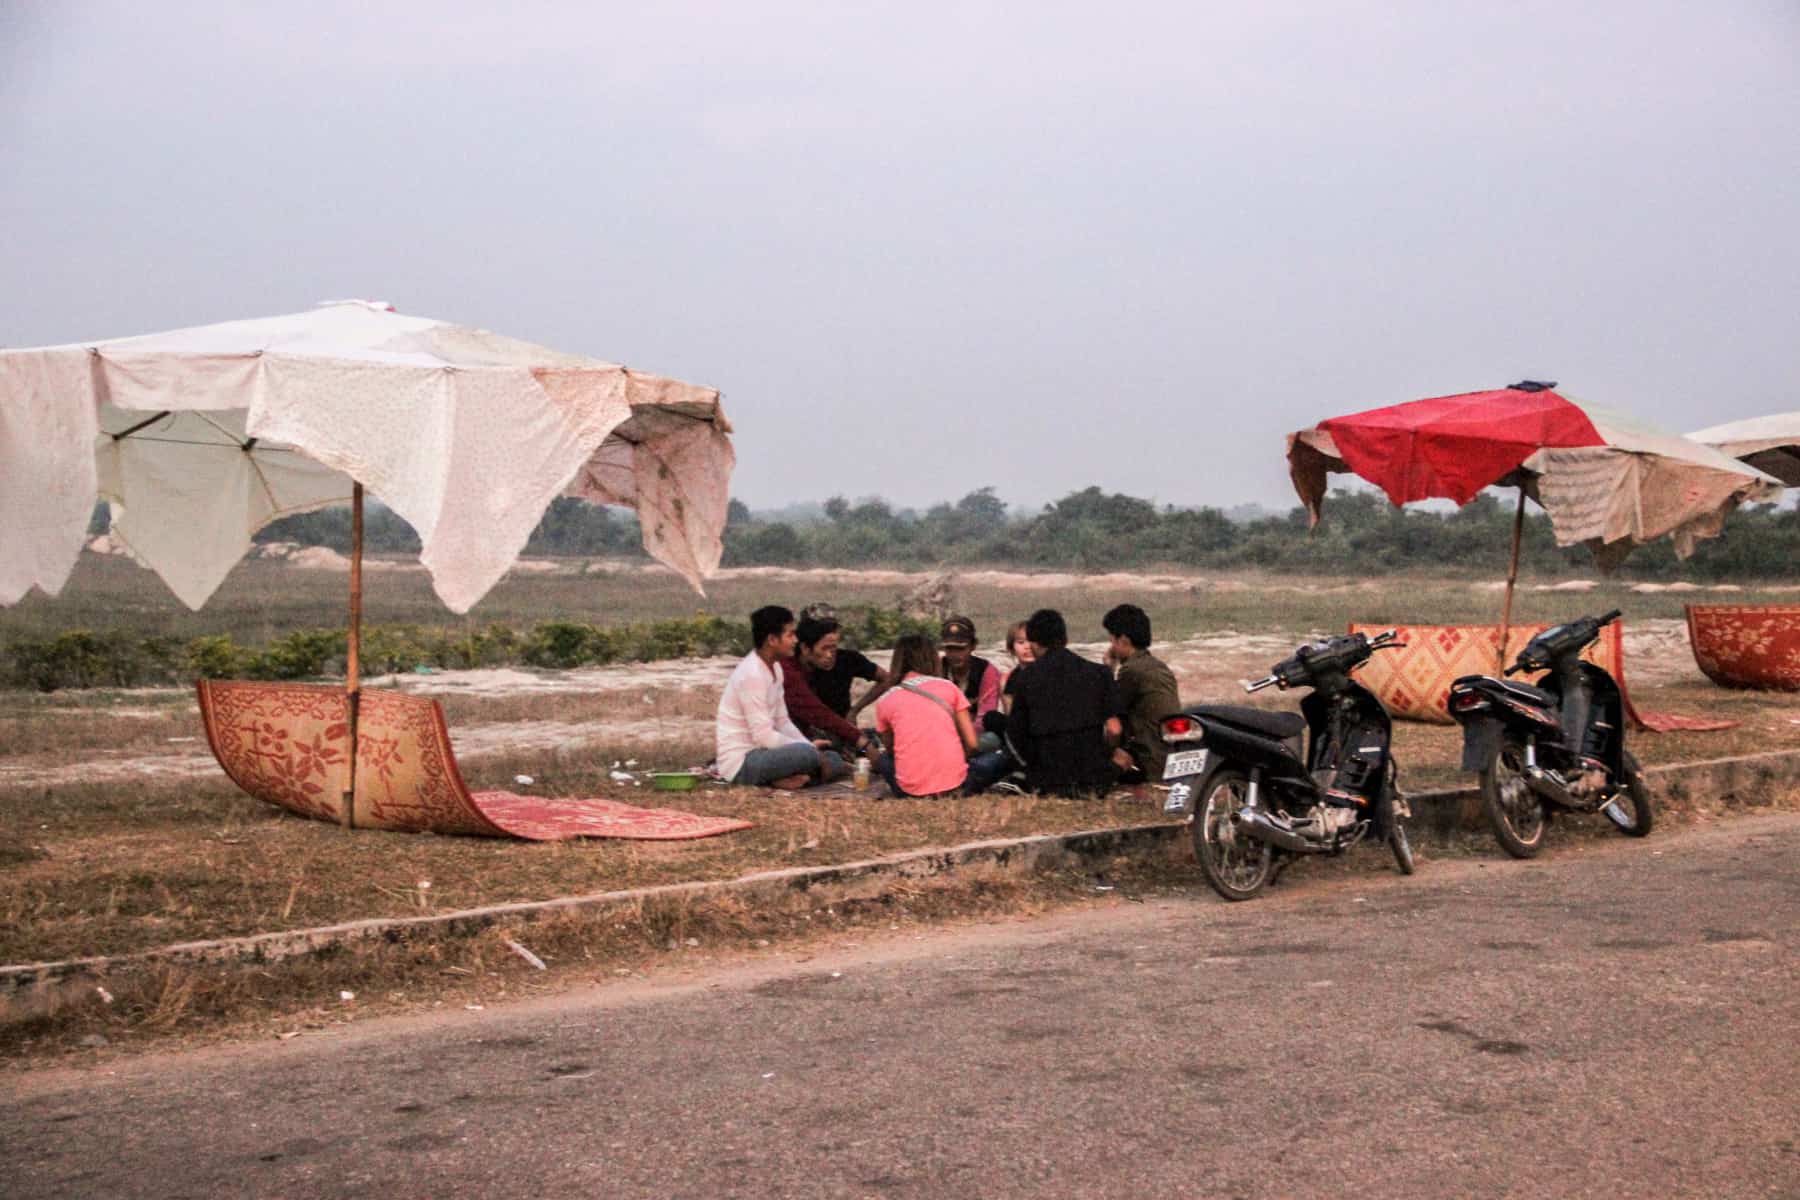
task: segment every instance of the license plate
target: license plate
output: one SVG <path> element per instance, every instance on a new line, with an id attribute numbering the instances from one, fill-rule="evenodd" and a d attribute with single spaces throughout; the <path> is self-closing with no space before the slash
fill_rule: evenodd
<path id="1" fill-rule="evenodd" d="M 1174 753 L 1167 758 L 1163 777 L 1165 781 L 1203 773 L 1205 769 L 1210 752 L 1204 749 Z"/>

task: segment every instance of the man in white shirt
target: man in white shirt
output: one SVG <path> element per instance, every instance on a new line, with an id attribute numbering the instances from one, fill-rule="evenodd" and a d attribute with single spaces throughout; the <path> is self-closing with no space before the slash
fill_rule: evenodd
<path id="1" fill-rule="evenodd" d="M 830 742 L 809 742 L 789 717 L 784 697 L 783 662 L 791 662 L 797 641 L 794 613 L 783 606 L 770 605 L 751 613 L 752 652 L 736 666 L 721 695 L 716 718 L 716 766 L 721 776 L 732 783 L 797 790 L 815 778 L 828 782 L 849 773 L 841 757 L 826 749 Z"/>

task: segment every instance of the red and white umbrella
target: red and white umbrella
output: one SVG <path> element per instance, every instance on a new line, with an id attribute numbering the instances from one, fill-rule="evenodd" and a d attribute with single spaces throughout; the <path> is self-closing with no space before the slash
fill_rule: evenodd
<path id="1" fill-rule="evenodd" d="M 1535 499 L 1549 515 L 1558 545 L 1587 544 L 1604 571 L 1619 563 L 1635 546 L 1665 535 L 1673 536 L 1677 556 L 1687 557 L 1699 539 L 1718 535 L 1726 515 L 1742 502 L 1775 499 L 1782 491 L 1781 481 L 1723 453 L 1614 410 L 1573 400 L 1547 384 L 1527 382 L 1506 388 L 1419 400 L 1328 419 L 1287 439 L 1291 478 L 1314 523 L 1319 519 L 1329 474 L 1350 471 L 1381 487 L 1395 505 L 1435 497 L 1465 504 L 1484 488 L 1502 483 L 1521 488 L 1502 623 L 1509 626 L 1525 496 Z"/>

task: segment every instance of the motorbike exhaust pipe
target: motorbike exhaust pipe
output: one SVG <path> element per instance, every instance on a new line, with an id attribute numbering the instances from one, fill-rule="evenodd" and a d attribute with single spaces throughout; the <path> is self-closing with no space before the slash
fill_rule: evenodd
<path id="1" fill-rule="evenodd" d="M 1541 797 L 1564 807 L 1576 807 L 1580 806 L 1571 794 L 1567 785 L 1552 773 L 1535 765 L 1528 765 L 1523 768 L 1522 776 L 1529 787 Z"/>
<path id="2" fill-rule="evenodd" d="M 1263 809 L 1240 809 L 1234 817 L 1238 831 L 1279 848 L 1295 853 L 1324 853 L 1329 847 L 1313 841 L 1277 822 Z"/>

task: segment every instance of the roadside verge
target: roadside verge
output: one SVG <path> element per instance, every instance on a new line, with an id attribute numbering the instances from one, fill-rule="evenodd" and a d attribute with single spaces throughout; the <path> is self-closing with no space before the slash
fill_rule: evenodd
<path id="1" fill-rule="evenodd" d="M 337 952 L 356 945 L 407 946 L 474 936 L 497 927 L 517 928 L 554 918 L 596 920 L 625 911 L 640 915 L 647 906 L 693 907 L 728 899 L 736 908 L 780 907 L 797 895 L 829 893 L 835 901 L 871 900 L 890 890 L 978 868 L 986 875 L 1028 876 L 1059 870 L 1092 868 L 1121 860 L 1162 860 L 1187 853 L 1186 822 L 1160 820 L 1124 827 L 984 841 L 841 864 L 760 872 L 726 880 L 656 886 L 402 918 L 374 919 L 244 937 L 173 944 L 133 954 L 0 966 L 0 1022 L 40 1014 L 71 989 L 91 989 L 119 976 L 177 967 L 213 971 L 272 965 Z M 1662 805 L 1679 813 L 1701 803 L 1726 809 L 1765 807 L 1800 787 L 1800 749 L 1649 768 L 1646 772 Z M 1440 840 L 1480 825 L 1479 796 L 1473 787 L 1412 794 L 1413 828 L 1419 837 Z"/>

